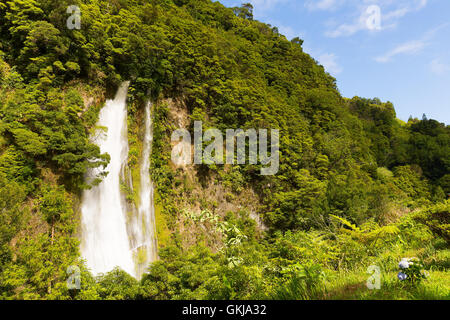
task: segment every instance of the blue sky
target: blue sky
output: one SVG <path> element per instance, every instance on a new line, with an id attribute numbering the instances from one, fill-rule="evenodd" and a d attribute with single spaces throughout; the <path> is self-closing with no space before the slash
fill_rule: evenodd
<path id="1" fill-rule="evenodd" d="M 278 27 L 280 32 L 289 39 L 298 36 L 304 40 L 304 50 L 315 58 L 336 78 L 339 89 L 344 96 L 351 97 L 356 95 L 369 98 L 378 97 L 384 101 L 390 101 L 394 103 L 398 118 L 407 121 L 410 115 L 420 118 L 424 112 L 428 117 L 450 125 L 450 0 L 444 0 L 220 0 L 227 7 L 237 6 L 248 1 L 254 5 L 254 15 L 256 19 Z"/>

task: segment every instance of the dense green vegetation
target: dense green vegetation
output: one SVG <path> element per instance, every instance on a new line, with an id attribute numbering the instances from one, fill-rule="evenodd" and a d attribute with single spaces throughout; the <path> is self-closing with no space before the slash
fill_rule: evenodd
<path id="1" fill-rule="evenodd" d="M 392 103 L 360 98 L 346 99 L 338 92 L 335 80 L 311 57 L 303 51 L 301 39 L 287 40 L 275 27 L 253 20 L 251 6 L 229 9 L 208 0 L 9 0 L 0 2 L 0 299 L 203 299 L 446 298 L 450 296 L 449 262 L 450 160 L 450 128 L 436 120 L 410 119 L 407 124 L 397 119 Z M 205 215 L 216 219 L 198 219 L 179 205 L 180 199 L 190 196 L 184 173 L 171 167 L 169 137 L 174 127 L 167 104 L 157 103 L 154 114 L 154 141 L 152 159 L 152 176 L 157 188 L 157 205 L 172 236 L 160 243 L 159 260 L 149 267 L 149 272 L 140 282 L 118 269 L 95 280 L 80 260 L 77 236 L 79 220 L 77 205 L 81 191 L 88 186 L 84 180 L 86 169 L 105 166 L 109 160 L 88 138 L 97 118 L 99 105 L 86 106 L 85 97 L 96 88 L 111 93 L 122 80 L 130 80 L 130 135 L 137 131 L 139 109 L 147 99 L 177 98 L 186 104 L 190 120 L 203 120 L 204 127 L 231 128 L 280 128 L 280 171 L 276 176 L 259 176 L 259 165 L 233 166 L 199 165 L 195 169 L 200 182 L 211 176 L 230 189 L 230 197 L 240 198 L 242 190 L 253 189 L 260 202 L 259 213 L 268 229 L 262 231 L 245 210 L 217 216 L 214 204 L 199 200 Z M 395 279 L 398 261 L 404 256 L 419 256 L 432 275 L 417 287 L 407 287 Z M 369 291 L 365 286 L 367 267 L 374 263 L 383 270 L 382 290 Z M 66 289 L 67 267 L 78 264 L 82 276 L 82 289 L 75 292 Z M 81 31 L 66 28 L 67 6 L 77 4 L 83 13 Z M 199 226 L 200 231 L 186 246 L 179 225 Z M 130 166 L 138 147 L 139 143 L 131 141 Z M 215 241 L 208 241 L 208 234 L 213 234 Z"/>

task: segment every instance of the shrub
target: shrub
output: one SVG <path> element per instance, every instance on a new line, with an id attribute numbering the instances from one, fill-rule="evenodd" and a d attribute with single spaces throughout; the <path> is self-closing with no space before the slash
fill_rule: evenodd
<path id="1" fill-rule="evenodd" d="M 424 268 L 423 264 L 419 259 L 415 258 L 404 258 L 399 262 L 399 267 L 401 271 L 397 274 L 400 281 L 406 281 L 412 285 L 416 285 L 428 276 L 423 269 Z"/>

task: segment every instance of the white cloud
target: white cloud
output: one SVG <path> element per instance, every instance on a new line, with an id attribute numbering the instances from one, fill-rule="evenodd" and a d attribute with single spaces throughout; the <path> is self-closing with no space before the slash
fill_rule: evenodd
<path id="1" fill-rule="evenodd" d="M 308 1 L 305 5 L 308 9 L 313 10 L 329 10 L 334 8 L 338 5 L 337 0 L 314 0 L 312 1 Z"/>
<path id="2" fill-rule="evenodd" d="M 335 76 L 343 71 L 343 68 L 338 64 L 336 55 L 331 53 L 327 53 L 319 55 L 317 59 L 321 65 L 323 65 L 326 71 Z"/>
<path id="3" fill-rule="evenodd" d="M 350 36 L 361 30 L 365 29 L 366 27 L 366 23 L 367 19 L 365 11 L 357 20 L 350 24 L 342 24 L 333 30 L 329 31 L 328 30 L 325 34 L 326 36 L 334 38 L 344 36 Z"/>
<path id="4" fill-rule="evenodd" d="M 334 27 L 332 30 L 328 30 L 325 34 L 326 36 L 335 38 L 337 37 L 350 36 L 362 30 L 375 31 L 385 30 L 396 26 L 401 18 L 410 13 L 418 11 L 426 7 L 428 0 L 364 0 L 363 2 L 354 0 L 340 0 L 340 4 L 345 2 L 347 6 L 351 8 L 351 12 L 356 12 L 352 18 L 350 17 L 351 22 L 343 23 Z M 366 11 L 370 5 L 376 5 L 380 7 L 381 11 L 381 28 L 375 29 L 368 29 L 367 22 L 372 15 Z M 312 7 L 316 9 L 321 9 L 317 4 L 325 0 L 321 0 Z M 332 0 L 336 5 L 338 4 L 337 0 Z M 323 6 L 324 10 L 326 6 Z"/>
<path id="5" fill-rule="evenodd" d="M 396 46 L 395 48 L 382 55 L 375 58 L 376 61 L 380 63 L 385 63 L 390 61 L 396 56 L 402 54 L 414 54 L 419 52 L 423 49 L 430 44 L 430 41 L 437 32 L 442 29 L 450 25 L 450 23 L 444 23 L 426 32 L 420 39 L 406 42 Z"/>
<path id="6" fill-rule="evenodd" d="M 281 34 L 286 36 L 287 39 L 290 40 L 298 36 L 302 38 L 299 34 L 296 33 L 292 27 L 282 25 L 278 25 L 278 29 Z"/>
<path id="7" fill-rule="evenodd" d="M 420 0 L 418 5 L 416 9 L 419 10 L 423 8 L 427 5 L 428 1 L 429 0 Z"/>
<path id="8" fill-rule="evenodd" d="M 409 13 L 419 11 L 426 7 L 427 3 L 428 0 L 417 0 L 415 1 L 410 1 L 406 3 L 399 2 L 399 6 L 396 8 L 386 12 L 382 15 L 382 19 L 387 23 L 391 22 L 396 25 L 398 19 L 402 18 L 403 17 Z"/>
<path id="9" fill-rule="evenodd" d="M 450 72 L 450 65 L 446 64 L 442 62 L 438 59 L 433 59 L 435 60 L 432 60 L 429 66 L 431 71 L 436 74 L 439 75 L 449 74 Z"/>
<path id="10" fill-rule="evenodd" d="M 338 57 L 335 53 L 324 52 L 326 51 L 310 46 L 309 40 L 305 40 L 305 42 L 303 45 L 304 52 L 308 53 L 312 57 L 318 61 L 325 69 L 328 72 L 334 76 L 338 75 L 344 70 L 342 66 L 338 63 Z"/>
<path id="11" fill-rule="evenodd" d="M 421 40 L 415 40 L 417 41 L 412 41 L 401 44 L 396 47 L 385 54 L 381 56 L 375 58 L 376 61 L 380 63 L 384 63 L 388 62 L 394 57 L 400 54 L 413 54 L 418 52 L 422 50 L 427 44 L 425 41 Z"/>
<path id="12" fill-rule="evenodd" d="M 278 28 L 279 33 L 285 36 L 289 40 L 294 39 L 292 38 L 298 37 L 305 40 L 306 32 L 297 30 L 290 26 L 282 24 L 277 20 L 272 19 L 268 19 L 264 22 L 269 24 L 271 24 L 270 25 Z"/>

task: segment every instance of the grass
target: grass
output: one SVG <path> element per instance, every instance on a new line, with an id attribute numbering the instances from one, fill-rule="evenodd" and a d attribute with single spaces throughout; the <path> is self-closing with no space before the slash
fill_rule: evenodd
<path id="1" fill-rule="evenodd" d="M 335 272 L 330 273 L 324 283 L 325 291 L 324 295 L 317 297 L 319 299 L 344 300 L 450 300 L 450 273 L 448 268 L 450 253 L 450 249 L 446 249 L 433 252 L 429 252 L 427 257 L 424 258 L 425 267 L 429 273 L 429 277 L 418 285 L 414 286 L 398 281 L 397 276 L 396 265 L 386 271 L 381 273 L 381 288 L 371 290 L 367 288 L 366 281 L 371 275 L 364 270 L 345 272 Z M 405 256 L 419 256 L 425 254 L 422 252 L 408 252 Z"/>
<path id="2" fill-rule="evenodd" d="M 396 276 L 397 274 L 393 272 L 388 273 L 382 277 L 382 282 L 380 290 L 369 290 L 365 288 L 354 293 L 353 298 L 357 299 L 372 300 L 420 300 L 433 300 L 450 299 L 450 287 L 446 284 L 450 284 L 450 276 L 448 272 L 437 271 L 430 274 L 430 278 L 426 279 L 416 286 L 412 286 L 409 284 L 400 282 Z"/>

